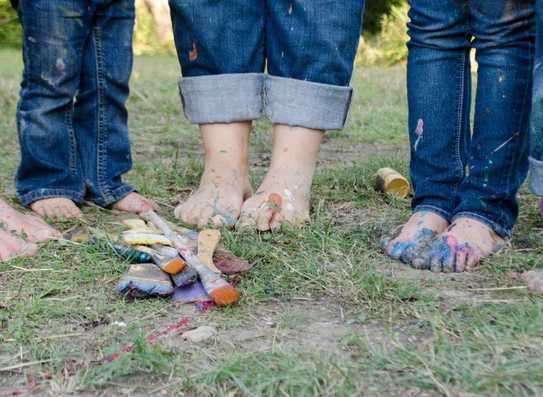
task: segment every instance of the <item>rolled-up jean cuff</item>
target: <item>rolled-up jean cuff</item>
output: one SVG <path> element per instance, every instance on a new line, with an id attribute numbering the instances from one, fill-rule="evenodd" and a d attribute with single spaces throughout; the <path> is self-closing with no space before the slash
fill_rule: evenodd
<path id="1" fill-rule="evenodd" d="M 183 77 L 179 83 L 179 87 L 184 113 L 187 119 L 193 124 L 226 123 L 259 119 L 263 113 L 263 102 L 262 98 L 264 79 L 264 75 L 257 73 L 244 73 L 242 74 L 226 74 L 192 77 Z"/>
<path id="2" fill-rule="evenodd" d="M 543 161 L 537 160 L 531 156 L 529 160 L 530 161 L 529 184 L 529 188 L 532 193 L 538 196 L 543 196 Z"/>
<path id="3" fill-rule="evenodd" d="M 331 130 L 342 129 L 345 125 L 352 98 L 352 88 L 348 87 L 331 85 L 275 76 L 267 76 L 265 83 L 265 111 L 266 115 L 272 123 L 321 130 Z"/>

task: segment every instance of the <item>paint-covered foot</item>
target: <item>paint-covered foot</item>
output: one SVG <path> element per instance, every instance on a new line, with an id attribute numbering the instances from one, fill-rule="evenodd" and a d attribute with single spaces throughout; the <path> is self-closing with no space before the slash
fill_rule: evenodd
<path id="1" fill-rule="evenodd" d="M 18 237 L 14 236 L 13 233 L 0 228 L 0 262 L 8 261 L 8 260 L 23 256 L 30 256 L 36 253 L 37 249 L 36 244 L 28 243 Z"/>
<path id="2" fill-rule="evenodd" d="M 30 208 L 40 216 L 49 218 L 55 220 L 77 219 L 82 217 L 83 215 L 81 211 L 78 207 L 72 200 L 65 198 L 51 198 L 47 199 L 39 200 L 30 205 Z"/>
<path id="3" fill-rule="evenodd" d="M 507 243 L 504 239 L 499 236 L 489 227 L 483 223 L 467 217 L 459 218 L 443 233 L 435 238 L 433 242 L 425 249 L 418 253 L 412 262 L 413 267 L 420 269 L 428 269 L 434 272 L 461 272 L 470 271 L 476 268 L 482 259 L 500 251 L 506 247 Z"/>
<path id="4" fill-rule="evenodd" d="M 206 124 L 200 126 L 205 154 L 204 171 L 198 190 L 192 194 L 186 202 L 180 204 L 175 210 L 175 217 L 188 224 L 195 225 L 201 228 L 210 225 L 217 227 L 233 227 L 238 220 L 243 202 L 252 194 L 252 188 L 249 177 L 248 168 L 248 155 L 249 137 L 251 130 L 251 122 L 240 122 L 227 124 Z"/>
<path id="5" fill-rule="evenodd" d="M 407 223 L 399 228 L 389 236 L 382 239 L 380 243 L 382 248 L 388 256 L 396 260 L 399 260 L 409 265 L 418 252 L 423 249 L 438 235 L 445 231 L 449 225 L 448 221 L 442 217 L 432 212 L 424 211 L 420 211 L 413 214 Z"/>
<path id="6" fill-rule="evenodd" d="M 22 237 L 30 242 L 35 243 L 60 238 L 61 234 L 46 223 L 40 218 L 36 216 L 21 214 L 0 199 L 0 225 L 7 231 L 13 232 Z"/>
<path id="7" fill-rule="evenodd" d="M 137 193 L 130 193 L 122 199 L 112 205 L 111 208 L 117 210 L 130 213 L 138 214 L 151 211 L 151 210 L 155 209 L 156 205 L 152 200 L 148 199 Z"/>
<path id="8" fill-rule="evenodd" d="M 266 231 L 278 229 L 282 223 L 286 223 L 296 226 L 301 226 L 310 221 L 310 201 L 311 179 L 307 180 L 289 172 L 283 173 L 278 173 L 270 172 L 265 178 L 257 193 L 243 204 L 242 212 L 237 227 L 240 228 L 255 228 L 261 231 Z"/>
<path id="9" fill-rule="evenodd" d="M 222 171 L 213 167 L 205 171 L 197 191 L 192 194 L 187 201 L 179 205 L 175 210 L 175 217 L 190 225 L 196 225 L 201 228 L 211 225 L 217 227 L 233 227 L 236 223 L 239 217 L 243 203 L 252 193 L 252 188 L 247 174 L 243 175 L 236 170 Z"/>

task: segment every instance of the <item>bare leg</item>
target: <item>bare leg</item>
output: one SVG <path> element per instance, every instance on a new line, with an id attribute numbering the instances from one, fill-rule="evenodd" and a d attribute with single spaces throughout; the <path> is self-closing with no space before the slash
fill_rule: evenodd
<path id="1" fill-rule="evenodd" d="M 394 259 L 402 261 L 403 263 L 410 264 L 418 252 L 432 242 L 435 237 L 445 231 L 449 225 L 449 222 L 440 216 L 432 212 L 425 211 L 421 211 L 413 214 L 407 223 L 400 228 L 392 235 L 381 240 L 381 246 L 387 255 Z"/>
<path id="2" fill-rule="evenodd" d="M 40 218 L 36 216 L 22 214 L 16 211 L 3 201 L 0 199 L 0 224 L 5 231 L 10 232 L 14 232 L 24 238 L 33 243 L 55 239 L 57 239 L 61 237 L 60 233 L 48 225 Z"/>
<path id="3" fill-rule="evenodd" d="M 420 252 L 413 260 L 413 266 L 422 269 L 429 269 L 435 272 L 459 272 L 470 271 L 477 267 L 482 259 L 502 250 L 506 245 L 506 241 L 500 237 L 490 228 L 486 225 L 476 220 L 466 217 L 460 217 L 444 233 L 439 236 L 425 249 Z"/>
<path id="4" fill-rule="evenodd" d="M 323 135 L 323 131 L 283 125 L 275 125 L 273 129 L 273 140 L 272 161 L 268 172 L 256 194 L 244 203 L 240 220 L 238 224 L 239 227 L 255 227 L 261 231 L 277 229 L 284 222 L 296 225 L 302 225 L 310 220 L 310 193 L 319 150 Z M 281 196 L 282 202 L 280 208 L 275 208 L 277 204 L 269 200 L 272 194 Z"/>
<path id="5" fill-rule="evenodd" d="M 39 215 L 43 217 L 47 217 L 55 220 L 62 219 L 70 219 L 81 218 L 83 215 L 81 211 L 74 202 L 66 198 L 50 198 L 48 199 L 38 200 L 30 205 L 30 208 Z"/>
<path id="6" fill-rule="evenodd" d="M 179 205 L 175 211 L 175 216 L 184 222 L 202 227 L 212 224 L 218 227 L 222 226 L 233 227 L 238 220 L 243 202 L 253 194 L 248 172 L 248 151 L 251 122 L 240 122 L 227 124 L 208 124 L 200 126 L 205 154 L 205 162 L 204 171 L 198 190 L 185 202 Z"/>

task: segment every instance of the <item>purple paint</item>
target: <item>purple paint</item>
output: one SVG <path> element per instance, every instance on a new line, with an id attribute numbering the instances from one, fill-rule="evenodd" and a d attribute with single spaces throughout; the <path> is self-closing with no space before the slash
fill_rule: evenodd
<path id="1" fill-rule="evenodd" d="M 189 286 L 176 288 L 172 299 L 177 302 L 186 303 L 206 302 L 211 300 L 203 287 L 202 283 L 198 281 Z"/>

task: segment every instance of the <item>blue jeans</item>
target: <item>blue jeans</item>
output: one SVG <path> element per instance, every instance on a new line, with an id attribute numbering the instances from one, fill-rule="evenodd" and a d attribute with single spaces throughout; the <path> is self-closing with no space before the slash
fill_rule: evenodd
<path id="1" fill-rule="evenodd" d="M 205 0 L 170 0 L 176 45 L 183 76 L 180 82 L 180 90 L 185 114 L 190 121 L 197 124 L 231 122 L 253 120 L 265 115 L 274 123 L 324 130 L 343 128 L 351 100 L 352 90 L 349 85 L 360 35 L 364 0 L 233 0 L 227 1 Z"/>
<path id="2" fill-rule="evenodd" d="M 518 215 L 517 191 L 526 177 L 528 166 L 528 131 L 531 97 L 531 79 L 534 54 L 534 1 L 526 0 L 410 0 L 408 80 L 409 124 L 411 148 L 411 164 L 410 171 L 414 189 L 413 211 L 432 211 L 451 221 L 458 217 L 471 217 L 486 224 L 502 237 L 509 237 Z M 473 47 L 476 51 L 476 58 L 478 65 L 476 99 L 472 132 L 470 120 L 471 96 L 471 75 L 470 52 Z"/>
<path id="3" fill-rule="evenodd" d="M 536 24 L 537 28 L 536 51 L 536 58 L 534 68 L 533 97 L 532 107 L 531 140 L 530 165 L 530 175 L 529 182 L 530 190 L 535 194 L 539 196 L 543 196 L 543 0 L 536 0 Z"/>
<path id="4" fill-rule="evenodd" d="M 123 182 L 121 176 L 132 167 L 125 103 L 129 92 L 128 85 L 132 67 L 132 37 L 135 14 L 134 0 L 22 0 L 19 5 L 19 14 L 24 34 L 23 47 L 24 71 L 17 114 L 17 122 L 21 152 L 21 160 L 16 179 L 18 199 L 26 206 L 38 200 L 53 197 L 64 197 L 78 203 L 86 199 L 107 207 L 135 190 Z"/>

